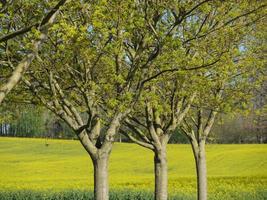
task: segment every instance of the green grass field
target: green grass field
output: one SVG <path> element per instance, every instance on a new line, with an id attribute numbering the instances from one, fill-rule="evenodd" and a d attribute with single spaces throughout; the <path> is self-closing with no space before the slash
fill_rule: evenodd
<path id="1" fill-rule="evenodd" d="M 93 174 L 91 160 L 77 140 L 48 140 L 49 146 L 45 145 L 46 139 L 0 138 L 0 193 L 2 196 L 20 191 L 30 191 L 38 196 L 39 193 L 60 193 L 68 191 L 79 191 L 92 190 L 93 182 Z M 262 200 L 267 199 L 267 145 L 208 145 L 207 150 L 209 189 L 209 196 L 213 199 L 241 199 L 253 199 Z M 111 191 L 119 192 L 128 191 L 135 192 L 142 191 L 150 194 L 153 190 L 153 154 L 148 150 L 133 144 L 123 144 L 115 143 L 111 156 L 109 169 L 110 177 L 110 185 Z M 196 191 L 195 180 L 195 173 L 193 156 L 189 145 L 168 145 L 168 151 L 169 173 L 169 192 L 171 196 L 177 195 L 181 195 L 181 199 L 194 199 Z"/>

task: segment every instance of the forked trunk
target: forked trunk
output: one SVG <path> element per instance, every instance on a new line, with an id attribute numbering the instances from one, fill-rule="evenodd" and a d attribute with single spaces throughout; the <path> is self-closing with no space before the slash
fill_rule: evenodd
<path id="1" fill-rule="evenodd" d="M 154 164 L 155 182 L 155 200 L 167 200 L 168 196 L 168 189 L 167 191 L 168 185 L 168 172 L 166 152 L 166 146 L 159 151 L 155 151 L 154 158 Z"/>
<path id="2" fill-rule="evenodd" d="M 93 160 L 94 168 L 94 199 L 97 200 L 108 200 L 109 198 L 109 193 L 108 174 L 108 166 L 109 156 L 103 156 L 105 157 L 98 158 Z"/>

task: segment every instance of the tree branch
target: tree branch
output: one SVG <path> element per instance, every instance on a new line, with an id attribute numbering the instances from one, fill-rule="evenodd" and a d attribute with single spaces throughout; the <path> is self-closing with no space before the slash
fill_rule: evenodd
<path id="1" fill-rule="evenodd" d="M 139 145 L 149 149 L 154 150 L 154 149 L 153 145 L 143 142 L 139 140 L 130 134 L 123 130 L 121 130 L 119 131 L 133 142 Z"/>
<path id="2" fill-rule="evenodd" d="M 13 72 L 7 83 L 6 83 L 0 87 L 0 106 L 4 99 L 7 94 L 13 89 L 20 80 L 22 76 L 28 68 L 34 59 L 37 55 L 42 43 L 43 43 L 47 36 L 48 32 L 48 28 L 54 23 L 57 12 L 61 4 L 63 5 L 64 4 L 66 0 L 61 0 L 57 6 L 56 5 L 56 9 L 49 13 L 48 17 L 46 17 L 44 23 L 41 28 L 41 34 L 38 40 L 34 41 L 33 44 L 33 51 L 26 56 L 17 66 Z"/>
<path id="3" fill-rule="evenodd" d="M 42 20 L 40 23 L 36 23 L 23 28 L 14 32 L 8 34 L 1 37 L 0 38 L 0 43 L 8 40 L 18 36 L 26 33 L 30 31 L 33 27 L 38 28 L 39 26 L 41 31 L 42 27 L 42 26 L 47 25 L 50 20 L 54 16 L 61 6 L 65 4 L 67 0 L 60 0 L 57 5 L 47 13 L 47 14 Z"/>

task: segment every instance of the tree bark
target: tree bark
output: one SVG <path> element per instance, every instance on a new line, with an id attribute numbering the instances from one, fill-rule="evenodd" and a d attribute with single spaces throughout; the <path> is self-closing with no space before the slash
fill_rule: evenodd
<path id="1" fill-rule="evenodd" d="M 97 200 L 108 200 L 109 198 L 109 193 L 108 174 L 108 169 L 109 155 L 106 155 L 102 157 L 99 157 L 93 160 L 94 170 L 94 199 Z"/>
<path id="2" fill-rule="evenodd" d="M 154 165 L 155 183 L 155 200 L 167 200 L 168 196 L 168 171 L 167 162 L 166 151 L 166 147 L 164 147 L 160 149 L 162 150 L 157 151 L 156 149 L 154 152 Z"/>
<path id="3" fill-rule="evenodd" d="M 197 180 L 198 196 L 198 200 L 207 200 L 207 173 L 206 160 L 205 145 L 205 141 L 203 140 L 202 139 L 199 143 L 198 155 L 196 163 L 197 175 Z"/>
<path id="4" fill-rule="evenodd" d="M 33 42 L 33 47 L 34 45 L 32 52 L 30 53 L 22 60 L 19 63 L 15 68 L 12 74 L 9 78 L 7 82 L 3 84 L 0 88 L 0 106 L 6 96 L 18 83 L 21 79 L 23 75 L 29 67 L 32 62 L 38 54 L 38 52 L 41 48 L 41 44 L 44 42 L 47 37 L 48 33 L 48 28 L 55 22 L 55 18 L 57 14 L 60 7 L 66 3 L 66 0 L 62 0 L 58 2 L 58 3 L 43 19 L 40 25 L 41 25 L 40 29 L 41 33 L 39 38 Z M 1 38 L 0 39 L 1 42 L 9 39 L 16 36 L 18 34 L 26 33 L 24 32 L 17 32 L 13 34 L 10 34 Z M 26 30 L 26 32 L 32 29 L 31 28 Z"/>

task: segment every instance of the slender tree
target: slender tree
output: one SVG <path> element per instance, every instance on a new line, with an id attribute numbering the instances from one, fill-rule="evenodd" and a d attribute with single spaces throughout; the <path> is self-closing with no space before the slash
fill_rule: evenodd
<path id="1" fill-rule="evenodd" d="M 155 184 L 155 199 L 167 199 L 167 187 L 168 183 L 167 174 L 167 144 L 170 138 L 189 110 L 195 97 L 195 93 L 189 94 L 182 94 L 178 92 L 178 87 L 182 87 L 180 82 L 176 81 L 174 88 L 160 88 L 151 87 L 151 91 L 146 93 L 152 96 L 152 98 L 146 98 L 144 105 L 139 107 L 140 112 L 136 112 L 129 116 L 124 123 L 125 126 L 119 131 L 131 140 L 141 146 L 149 149 L 154 152 L 154 162 Z M 155 94 L 156 90 L 160 90 L 158 94 Z M 165 105 L 158 104 L 163 101 Z"/>
<path id="2" fill-rule="evenodd" d="M 262 31 L 262 20 L 260 20 L 247 32 L 245 37 L 241 41 L 245 42 L 240 48 L 240 42 L 231 48 L 229 48 L 229 52 L 225 55 L 221 63 L 220 62 L 216 68 L 201 71 L 203 79 L 200 80 L 198 93 L 193 106 L 188 116 L 184 118 L 181 129 L 188 138 L 191 144 L 196 164 L 198 196 L 198 200 L 207 200 L 207 177 L 206 154 L 206 143 L 217 115 L 220 113 L 247 113 L 251 112 L 252 101 L 255 94 L 255 90 L 259 88 L 264 81 L 266 69 L 266 61 L 263 59 L 259 59 L 264 52 L 259 50 L 259 46 L 255 48 L 255 43 L 259 42 L 256 32 Z M 265 44 L 261 37 L 262 45 L 266 45 Z"/>

